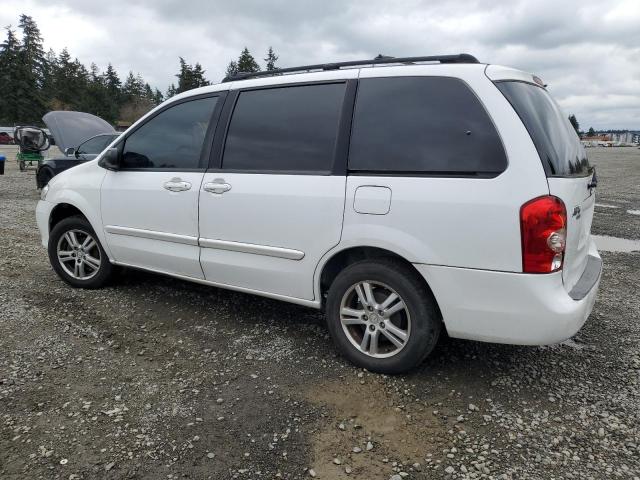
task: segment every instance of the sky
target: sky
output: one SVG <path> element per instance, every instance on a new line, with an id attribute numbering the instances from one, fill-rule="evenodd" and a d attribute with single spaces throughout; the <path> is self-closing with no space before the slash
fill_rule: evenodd
<path id="1" fill-rule="evenodd" d="M 46 49 L 52 48 L 58 53 L 65 47 L 86 66 L 94 62 L 103 70 L 110 61 L 123 78 L 131 69 L 163 92 L 174 81 L 180 55 L 189 63 L 201 62 L 209 80 L 216 84 L 223 76 L 227 65 L 246 45 L 262 66 L 269 45 L 279 56 L 278 65 L 282 67 L 370 58 L 380 53 L 395 56 L 471 53 L 484 63 L 507 65 L 534 73 L 541 77 L 567 114 L 575 113 L 582 129 L 595 128 L 640 129 L 640 0 L 513 0 L 509 1 L 487 0 L 288 0 L 100 0 L 3 0 L 0 15 L 0 26 L 17 25 L 19 15 L 24 13 L 33 17 L 42 31 Z"/>

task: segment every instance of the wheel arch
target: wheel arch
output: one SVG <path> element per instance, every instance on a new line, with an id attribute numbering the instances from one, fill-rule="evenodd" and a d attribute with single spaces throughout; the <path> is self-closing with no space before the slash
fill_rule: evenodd
<path id="1" fill-rule="evenodd" d="M 349 246 L 337 251 L 332 252 L 331 255 L 323 259 L 316 272 L 316 289 L 321 308 L 323 308 L 326 300 L 326 295 L 333 281 L 342 270 L 352 264 L 361 260 L 381 258 L 392 258 L 402 263 L 410 269 L 431 294 L 434 300 L 437 309 L 439 313 L 441 312 L 436 298 L 431 288 L 426 280 L 415 267 L 406 257 L 388 249 L 375 246 L 362 245 L 360 246 Z"/>
<path id="2" fill-rule="evenodd" d="M 82 205 L 82 202 L 76 202 L 66 198 L 61 198 L 52 209 L 49 215 L 48 224 L 49 234 L 58 222 L 72 216 L 81 216 L 89 222 L 111 262 L 113 257 L 108 246 L 98 212 L 91 216 L 89 205 Z"/>
<path id="3" fill-rule="evenodd" d="M 81 216 L 91 223 L 88 218 L 79 208 L 74 205 L 65 202 L 61 202 L 56 205 L 51 211 L 48 224 L 50 233 L 54 226 L 66 218 L 73 216 Z"/>

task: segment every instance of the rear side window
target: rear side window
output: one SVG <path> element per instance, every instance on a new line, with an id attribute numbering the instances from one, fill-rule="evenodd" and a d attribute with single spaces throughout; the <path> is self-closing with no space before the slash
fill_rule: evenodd
<path id="1" fill-rule="evenodd" d="M 359 84 L 353 122 L 349 159 L 349 167 L 352 171 L 418 174 L 495 176 L 505 170 L 507 165 L 506 155 L 498 134 L 490 118 L 475 95 L 464 82 L 454 78 L 442 77 L 390 77 L 363 79 Z"/>
<path id="2" fill-rule="evenodd" d="M 590 169 L 586 153 L 568 119 L 561 111 L 547 91 L 538 86 L 522 82 L 506 81 L 495 84 L 511 104 L 520 117 L 532 139 L 540 157 L 547 176 L 584 176 L 588 174 Z"/>
<path id="3" fill-rule="evenodd" d="M 218 97 L 207 97 L 184 102 L 170 107 L 152 118 L 126 138 L 123 150 L 121 168 L 126 169 L 152 169 L 189 170 L 201 168 L 200 158 L 204 140 Z"/>
<path id="4" fill-rule="evenodd" d="M 224 169 L 246 171 L 328 173 L 332 167 L 341 111 L 346 87 L 346 83 L 336 83 L 263 89 L 240 92 L 228 130 L 222 165 Z"/>

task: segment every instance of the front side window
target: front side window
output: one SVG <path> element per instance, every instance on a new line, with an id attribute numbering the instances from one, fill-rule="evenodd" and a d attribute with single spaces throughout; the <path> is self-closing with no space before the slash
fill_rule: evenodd
<path id="1" fill-rule="evenodd" d="M 387 77 L 362 79 L 359 84 L 353 121 L 349 159 L 349 170 L 359 172 L 385 172 L 399 174 L 417 174 L 495 176 L 506 169 L 507 161 L 503 146 L 492 121 L 475 95 L 465 83 L 458 79 L 446 77 Z"/>
<path id="2" fill-rule="evenodd" d="M 222 165 L 224 169 L 245 171 L 292 172 L 321 173 L 330 171 L 332 167 L 341 111 L 346 87 L 345 83 L 296 86 L 244 91 L 240 93 L 231 120 L 226 141 Z"/>
<path id="3" fill-rule="evenodd" d="M 127 137 L 124 144 L 122 156 L 121 169 L 183 169 L 188 170 L 201 168 L 200 159 L 204 140 L 218 97 L 208 97 L 188 101 L 172 106 L 158 114 Z"/>

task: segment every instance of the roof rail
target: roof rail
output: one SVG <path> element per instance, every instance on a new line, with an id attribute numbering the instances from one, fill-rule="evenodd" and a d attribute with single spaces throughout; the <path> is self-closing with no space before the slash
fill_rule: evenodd
<path id="1" fill-rule="evenodd" d="M 251 78 L 276 75 L 288 73 L 307 72 L 318 70 L 324 71 L 333 70 L 338 70 L 344 67 L 351 67 L 369 65 L 394 64 L 397 63 L 410 64 L 422 62 L 457 63 L 480 63 L 475 57 L 469 54 L 463 53 L 452 55 L 444 55 L 413 57 L 404 57 L 400 58 L 380 56 L 373 59 L 309 65 L 246 73 L 239 73 L 225 77 L 221 82 L 226 82 Z"/>

